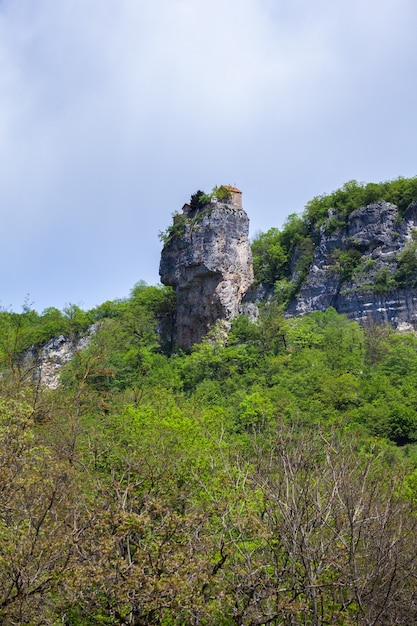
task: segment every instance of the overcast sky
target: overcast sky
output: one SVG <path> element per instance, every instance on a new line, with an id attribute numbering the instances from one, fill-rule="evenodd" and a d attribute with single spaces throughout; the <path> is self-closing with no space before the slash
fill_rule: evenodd
<path id="1" fill-rule="evenodd" d="M 373 182 L 417 175 L 417 4 L 416 0 L 0 0 L 0 203 L 2 219 L 0 305 L 20 311 L 27 295 L 36 310 L 73 303 L 87 309 L 111 299 L 127 296 L 137 280 L 157 285 L 161 245 L 157 234 L 171 223 L 171 216 L 198 188 L 208 192 L 217 184 L 231 184 L 241 188 L 252 234 L 281 226 L 291 212 L 301 213 L 306 203 L 315 196 L 332 192 L 350 179 Z"/>

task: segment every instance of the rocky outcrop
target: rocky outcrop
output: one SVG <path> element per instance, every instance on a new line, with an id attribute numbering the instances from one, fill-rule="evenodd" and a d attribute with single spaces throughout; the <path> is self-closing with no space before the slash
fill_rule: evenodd
<path id="1" fill-rule="evenodd" d="M 348 317 L 363 322 L 370 319 L 376 323 L 385 322 L 400 328 L 417 328 L 417 240 L 417 204 L 411 206 L 401 217 L 396 206 L 385 202 L 378 202 L 351 212 L 346 224 L 338 228 L 331 227 L 338 222 L 338 214 L 330 210 L 328 220 L 321 227 L 315 238 L 317 242 L 309 273 L 301 287 L 297 296 L 287 308 L 287 315 L 291 316 L 304 314 L 316 310 L 324 310 L 331 306 Z"/>
<path id="2" fill-rule="evenodd" d="M 174 217 L 174 223 L 168 230 L 161 256 L 160 275 L 163 284 L 172 286 L 176 292 L 176 341 L 179 347 L 187 349 L 201 340 L 218 320 L 229 321 L 239 313 L 239 305 L 253 281 L 252 259 L 248 236 L 249 228 L 249 221 L 245 212 L 237 202 L 210 202 L 197 210 L 191 209 L 189 205 L 184 206 L 183 213 Z"/>
<path id="3" fill-rule="evenodd" d="M 59 386 L 61 370 L 62 366 L 70 362 L 76 352 L 85 349 L 88 345 L 92 336 L 97 330 L 97 325 L 92 325 L 87 335 L 80 337 L 73 336 L 68 338 L 63 335 L 54 338 L 45 345 L 38 347 L 33 347 L 26 356 L 25 358 L 33 363 L 32 369 L 34 378 L 42 385 L 50 389 L 55 389 Z"/>

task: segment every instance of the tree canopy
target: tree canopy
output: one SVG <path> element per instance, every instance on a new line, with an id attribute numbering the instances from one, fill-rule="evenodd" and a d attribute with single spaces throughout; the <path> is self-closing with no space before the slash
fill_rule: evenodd
<path id="1" fill-rule="evenodd" d="M 417 617 L 415 582 L 417 571 L 416 519 L 417 487 L 417 340 L 413 334 L 398 334 L 386 327 L 361 327 L 330 309 L 295 319 L 284 319 L 279 303 L 263 304 L 257 324 L 242 316 L 235 319 L 227 338 L 215 332 L 186 355 L 171 350 L 160 332 L 172 313 L 173 291 L 138 283 L 127 299 L 108 302 L 86 313 L 72 306 L 65 312 L 49 309 L 39 316 L 29 309 L 19 314 L 1 311 L 0 464 L 0 618 L 5 623 L 93 625 L 98 624 L 326 624 L 413 623 Z M 61 384 L 55 391 L 40 386 L 22 355 L 30 342 L 62 332 L 79 333 L 87 321 L 97 327 L 87 346 L 62 369 Z"/>

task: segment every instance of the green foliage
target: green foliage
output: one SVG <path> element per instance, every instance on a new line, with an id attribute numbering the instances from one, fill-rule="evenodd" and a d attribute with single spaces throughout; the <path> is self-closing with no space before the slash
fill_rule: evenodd
<path id="1" fill-rule="evenodd" d="M 381 624 L 417 622 L 415 580 L 417 575 L 416 458 L 417 432 L 417 337 L 369 323 L 364 329 L 331 308 L 290 320 L 283 315 L 283 307 L 274 300 L 261 306 L 256 323 L 241 315 L 234 320 L 228 333 L 215 331 L 189 353 L 164 354 L 158 328 L 173 309 L 173 291 L 139 282 L 126 299 L 107 302 L 88 313 L 72 305 L 63 312 L 48 308 L 41 316 L 27 309 L 20 314 L 4 311 L 0 315 L 1 374 L 0 403 L 0 622 L 7 624 L 232 624 Z M 47 336 L 66 326 L 79 333 L 90 320 L 97 326 L 88 348 L 79 351 L 64 369 L 62 386 L 51 392 L 27 376 L 24 384 L 8 385 L 9 368 L 20 368 L 18 354 L 36 336 Z M 289 250 L 282 236 L 274 232 L 282 249 Z M 299 232 L 298 247 L 306 238 Z"/>
<path id="2" fill-rule="evenodd" d="M 366 276 L 374 270 L 376 264 L 376 260 L 371 258 L 365 258 L 363 255 L 358 261 L 358 262 L 353 269 L 352 276 L 353 280 Z"/>
<path id="3" fill-rule="evenodd" d="M 133 287 L 129 298 L 112 306 L 106 305 L 106 309 L 98 312 L 99 326 L 92 338 L 82 360 L 74 359 L 65 375 L 65 383 L 72 387 L 86 375 L 85 367 L 88 371 L 87 384 L 97 387 L 103 392 L 112 392 L 124 390 L 130 386 L 141 387 L 143 377 L 153 366 L 152 360 L 164 347 L 157 333 L 157 327 L 165 318 L 172 316 L 175 302 L 174 293 L 171 288 L 148 286 L 144 282 L 140 282 Z"/>
<path id="4" fill-rule="evenodd" d="M 231 194 L 230 189 L 226 186 L 215 186 L 209 194 L 199 190 L 191 196 L 189 204 L 192 211 L 192 216 L 176 212 L 173 215 L 173 223 L 164 230 L 159 232 L 158 237 L 165 247 L 173 238 L 183 236 L 187 225 L 195 225 L 198 221 L 202 219 L 203 213 L 206 214 L 211 211 L 210 204 L 214 201 L 229 203 L 231 198 Z"/>
<path id="5" fill-rule="evenodd" d="M 172 217 L 173 217 L 173 223 L 167 227 L 165 231 L 160 231 L 158 234 L 160 241 L 165 245 L 174 238 L 181 236 L 184 234 L 188 218 L 185 214 L 178 213 L 174 213 Z"/>
<path id="6" fill-rule="evenodd" d="M 274 287 L 274 297 L 279 305 L 284 306 L 295 296 L 296 292 L 296 285 L 288 280 L 284 278 L 275 282 Z"/>
<path id="7" fill-rule="evenodd" d="M 79 336 L 83 334 L 87 331 L 93 320 L 92 314 L 83 310 L 78 306 L 74 304 L 69 304 L 63 309 L 64 315 L 67 321 L 67 334 L 73 334 Z"/>
<path id="8" fill-rule="evenodd" d="M 355 180 L 349 181 L 341 188 L 330 194 L 316 197 L 307 203 L 304 214 L 304 220 L 313 225 L 320 225 L 327 219 L 329 208 L 337 211 L 337 220 L 330 221 L 328 226 L 331 230 L 346 223 L 347 219 L 351 212 L 359 208 L 382 200 L 393 203 L 398 207 L 402 215 L 412 203 L 417 202 L 417 177 L 407 179 L 401 177 L 392 181 L 387 181 L 379 183 L 359 183 Z"/>
<path id="9" fill-rule="evenodd" d="M 199 189 L 196 193 L 191 195 L 190 202 L 190 206 L 192 210 L 196 211 L 202 209 L 207 203 L 207 194 L 200 190 Z"/>
<path id="10" fill-rule="evenodd" d="M 248 431 L 256 431 L 260 429 L 263 430 L 271 420 L 274 412 L 272 401 L 262 393 L 258 391 L 255 391 L 247 396 L 239 405 L 238 416 L 238 425 Z"/>
<path id="11" fill-rule="evenodd" d="M 417 283 L 417 242 L 413 241 L 408 244 L 404 250 L 397 256 L 398 264 L 395 279 L 399 286 L 408 286 L 415 287 Z"/>
<path id="12" fill-rule="evenodd" d="M 295 271 L 297 279 L 296 284 L 296 289 L 298 289 L 304 281 L 309 271 L 313 259 L 314 251 L 314 243 L 310 237 L 304 237 L 299 240 L 295 253 L 295 257 L 296 261 L 295 266 Z"/>
<path id="13" fill-rule="evenodd" d="M 327 220 L 326 225 L 326 231 L 328 234 L 332 234 L 341 228 L 345 227 L 345 222 L 335 215 L 333 215 Z"/>
<path id="14" fill-rule="evenodd" d="M 54 598 L 66 573 L 73 565 L 73 554 L 74 536 L 70 528 L 77 529 L 78 515 L 74 508 L 74 495 L 76 487 L 76 471 L 53 448 L 42 442 L 35 427 L 32 409 L 18 401 L 0 399 L 0 622 L 5 623 L 44 623 L 53 621 L 55 603 Z"/>
<path id="15" fill-rule="evenodd" d="M 190 205 L 193 210 L 199 210 L 204 209 L 207 204 L 214 200 L 226 203 L 230 201 L 230 191 L 227 187 L 222 185 L 223 186 L 215 186 L 209 194 L 199 190 L 191 196 Z"/>
<path id="16" fill-rule="evenodd" d="M 281 235 L 281 242 L 283 247 L 290 257 L 301 241 L 311 235 L 307 224 L 303 218 L 294 213 L 289 215 L 284 223 Z"/>
<path id="17" fill-rule="evenodd" d="M 337 269 L 340 273 L 341 279 L 343 281 L 350 281 L 357 270 L 361 262 L 362 256 L 361 252 L 354 248 L 348 248 L 347 250 L 343 250 L 336 248 L 333 252 L 333 258 L 337 264 Z"/>
<path id="18" fill-rule="evenodd" d="M 280 290 L 279 284 L 277 290 L 283 303 L 288 293 L 288 299 L 293 296 L 305 278 L 312 260 L 314 245 L 306 222 L 295 214 L 291 214 L 287 219 L 281 232 L 278 228 L 272 228 L 265 233 L 260 233 L 256 235 L 252 243 L 252 251 L 255 283 L 273 286 L 282 281 L 287 281 L 290 277 L 291 263 L 292 259 L 296 258 L 295 269 L 298 279 L 291 289 Z"/>
<path id="19" fill-rule="evenodd" d="M 374 279 L 374 284 L 372 290 L 376 293 L 386 293 L 398 286 L 395 278 L 387 267 L 383 267 L 375 274 Z"/>
<path id="20" fill-rule="evenodd" d="M 281 232 L 276 228 L 272 228 L 265 233 L 261 233 L 255 237 L 252 243 L 252 248 L 254 275 L 257 283 L 261 283 L 269 285 L 273 285 L 283 274 L 284 269 L 288 260 L 284 249 L 281 244 Z"/>
<path id="21" fill-rule="evenodd" d="M 210 195 L 211 198 L 215 198 L 216 199 L 220 202 L 224 202 L 226 203 L 230 201 L 230 190 L 226 187 L 222 185 L 223 186 L 215 186 L 212 191 Z"/>

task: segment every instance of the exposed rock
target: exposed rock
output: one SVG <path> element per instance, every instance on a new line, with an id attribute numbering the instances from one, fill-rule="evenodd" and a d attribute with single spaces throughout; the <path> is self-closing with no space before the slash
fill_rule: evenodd
<path id="1" fill-rule="evenodd" d="M 229 202 L 211 202 L 198 211 L 191 210 L 189 205 L 185 205 L 182 214 L 174 217 L 174 223 L 168 236 L 161 254 L 160 273 L 162 283 L 174 287 L 177 295 L 176 312 L 176 342 L 182 349 L 188 349 L 195 343 L 200 342 L 217 320 L 229 321 L 239 313 L 239 305 L 253 281 L 252 259 L 248 236 L 249 228 L 249 221 L 245 212 L 241 207 L 239 193 L 236 189 Z"/>
<path id="2" fill-rule="evenodd" d="M 336 212 L 329 212 L 329 221 L 321 226 L 313 259 L 308 276 L 301 287 L 298 295 L 287 309 L 287 316 L 299 315 L 316 310 L 325 310 L 331 305 L 340 313 L 346 314 L 349 318 L 364 321 L 370 318 L 377 323 L 386 322 L 396 327 L 417 327 L 417 290 L 410 281 L 410 286 L 405 287 L 396 280 L 401 253 L 414 242 L 413 235 L 417 227 L 417 204 L 410 207 L 402 218 L 399 214 L 397 207 L 384 201 L 355 210 L 350 214 L 346 227 L 338 228 L 332 233 L 329 224 L 331 219 L 337 217 Z M 345 265 L 352 261 L 351 269 Z"/>
<path id="3" fill-rule="evenodd" d="M 245 315 L 253 323 L 257 323 L 259 316 L 259 303 L 269 301 L 271 301 L 274 295 L 274 287 L 271 285 L 266 285 L 261 284 L 257 285 L 252 285 L 247 292 L 239 307 L 239 314 Z"/>
<path id="4" fill-rule="evenodd" d="M 87 347 L 92 336 L 97 330 L 96 325 L 93 325 L 86 336 L 80 337 L 66 337 L 63 335 L 53 338 L 49 343 L 39 348 L 34 347 L 27 356 L 36 364 L 35 377 L 42 385 L 50 389 L 55 389 L 59 386 L 61 370 L 62 366 L 70 362 L 76 352 Z"/>

